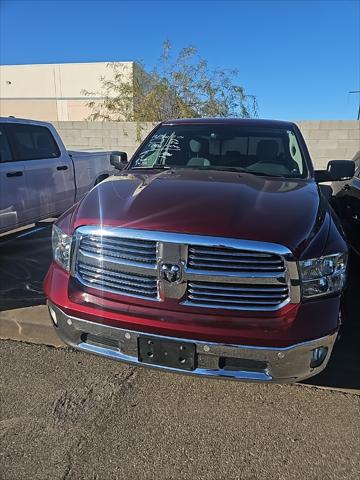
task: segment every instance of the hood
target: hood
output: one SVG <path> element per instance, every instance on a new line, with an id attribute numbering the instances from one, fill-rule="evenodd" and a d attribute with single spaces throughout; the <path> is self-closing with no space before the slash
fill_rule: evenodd
<path id="1" fill-rule="evenodd" d="M 73 220 L 73 228 L 83 225 L 103 225 L 152 230 L 219 236 L 277 243 L 287 247 L 296 254 L 300 254 L 307 246 L 322 222 L 319 192 L 316 183 L 312 180 L 279 179 L 242 173 L 218 171 L 188 170 L 149 171 L 144 172 L 124 171 L 119 175 L 104 181 L 86 195 L 80 204 Z"/>

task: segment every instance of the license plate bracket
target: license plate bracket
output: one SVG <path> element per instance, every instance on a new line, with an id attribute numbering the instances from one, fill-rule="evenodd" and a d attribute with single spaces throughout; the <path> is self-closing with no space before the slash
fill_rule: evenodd
<path id="1" fill-rule="evenodd" d="M 163 340 L 155 339 L 151 337 L 142 336 L 138 338 L 138 360 L 143 363 L 167 367 L 175 368 L 188 371 L 193 371 L 196 367 L 196 348 L 195 344 L 172 340 Z"/>

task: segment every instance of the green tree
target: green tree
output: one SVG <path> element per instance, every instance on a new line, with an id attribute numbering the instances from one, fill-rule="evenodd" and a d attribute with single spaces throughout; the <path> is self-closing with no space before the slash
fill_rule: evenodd
<path id="1" fill-rule="evenodd" d="M 238 70 L 210 69 L 207 61 L 199 56 L 196 47 L 191 46 L 182 48 L 178 54 L 174 56 L 169 42 L 165 40 L 161 56 L 152 71 L 146 72 L 143 63 L 135 63 L 132 75 L 126 75 L 124 65 L 111 62 L 108 66 L 114 70 L 111 79 L 101 78 L 101 92 L 83 91 L 85 95 L 93 97 L 96 93 L 104 99 L 99 102 L 89 99 L 88 104 L 92 112 L 89 119 L 96 120 L 148 122 L 157 122 L 172 118 L 219 117 L 237 117 L 248 118 L 257 115 L 257 104 L 255 96 L 246 94 L 243 87 L 236 84 Z"/>

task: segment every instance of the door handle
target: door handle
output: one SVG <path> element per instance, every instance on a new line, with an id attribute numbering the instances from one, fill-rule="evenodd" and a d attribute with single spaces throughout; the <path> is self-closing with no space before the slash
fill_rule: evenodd
<path id="1" fill-rule="evenodd" d="M 67 170 L 68 168 L 68 166 L 66 165 L 61 165 L 63 166 L 58 166 L 57 169 L 58 171 L 63 170 Z"/>
<path id="2" fill-rule="evenodd" d="M 19 177 L 23 175 L 23 172 L 21 171 L 12 171 L 14 172 L 9 172 L 5 175 L 8 177 Z"/>

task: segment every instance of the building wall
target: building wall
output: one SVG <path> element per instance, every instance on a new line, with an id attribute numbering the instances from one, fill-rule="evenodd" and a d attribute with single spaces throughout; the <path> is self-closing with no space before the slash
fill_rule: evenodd
<path id="1" fill-rule="evenodd" d="M 360 150 L 360 121 L 340 121 L 337 120 L 333 121 L 298 121 L 297 123 L 307 143 L 313 161 L 317 168 L 324 168 L 329 160 L 342 159 L 352 159 L 356 152 Z"/>
<path id="2" fill-rule="evenodd" d="M 6 117 L 11 115 L 22 118 L 29 118 L 47 121 L 68 121 L 85 120 L 92 113 L 86 104 L 88 100 L 81 91 L 97 92 L 94 97 L 101 97 L 101 77 L 109 79 L 113 76 L 112 69 L 107 66 L 107 62 L 87 63 L 49 64 L 0 66 L 0 116 Z M 124 77 L 132 78 L 134 62 L 117 62 L 121 67 Z"/>
<path id="3" fill-rule="evenodd" d="M 60 134 L 66 147 L 71 150 L 79 150 L 97 149 L 126 151 L 129 156 L 132 155 L 142 139 L 150 132 L 154 125 L 151 123 L 143 123 L 139 126 L 134 122 L 52 122 Z"/>
<path id="4" fill-rule="evenodd" d="M 144 138 L 154 125 L 150 123 L 143 123 L 139 133 L 136 123 L 122 122 L 54 122 L 65 144 L 68 149 L 100 149 L 125 151 L 131 156 L 140 142 L 139 137 Z M 334 159 L 352 159 L 357 151 L 360 150 L 360 121 L 298 121 L 297 123 L 304 136 L 316 168 L 325 168 L 328 161 Z"/>

